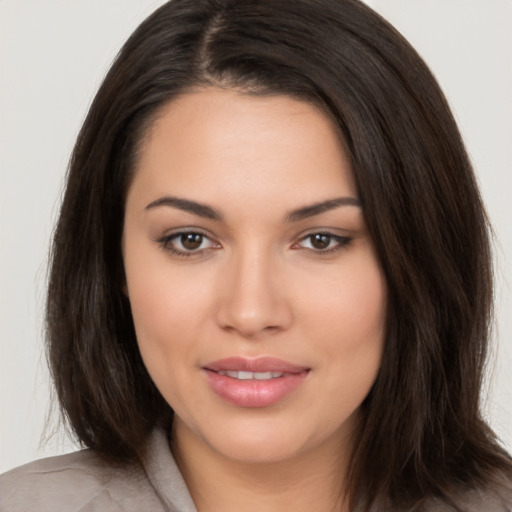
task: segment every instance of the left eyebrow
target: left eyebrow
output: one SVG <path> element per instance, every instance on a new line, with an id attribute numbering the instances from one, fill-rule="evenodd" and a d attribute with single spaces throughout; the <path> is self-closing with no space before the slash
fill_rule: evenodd
<path id="1" fill-rule="evenodd" d="M 285 222 L 290 223 L 299 221 L 325 212 L 342 206 L 350 206 L 361 207 L 362 205 L 360 199 L 353 197 L 342 197 L 320 202 L 294 210 L 288 213 L 285 217 Z"/>

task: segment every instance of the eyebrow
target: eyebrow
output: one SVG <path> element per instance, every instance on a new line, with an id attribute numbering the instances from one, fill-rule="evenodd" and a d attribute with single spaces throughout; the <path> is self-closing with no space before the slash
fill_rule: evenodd
<path id="1" fill-rule="evenodd" d="M 362 205 L 360 199 L 353 197 L 342 197 L 320 202 L 294 210 L 286 215 L 285 221 L 290 223 L 295 222 L 318 215 L 325 212 L 342 206 L 350 206 L 361 207 Z"/>
<path id="2" fill-rule="evenodd" d="M 191 200 L 169 196 L 165 196 L 152 202 L 145 207 L 145 211 L 162 206 L 173 207 L 193 214 L 201 217 L 216 221 L 223 221 L 223 215 L 213 208 L 205 204 L 200 203 Z M 358 198 L 352 197 L 341 197 L 312 204 L 289 212 L 285 217 L 285 222 L 290 223 L 295 222 L 318 215 L 327 211 L 343 206 L 350 206 L 361 207 L 361 202 Z"/>
<path id="3" fill-rule="evenodd" d="M 176 208 L 196 215 L 205 218 L 216 221 L 222 221 L 223 217 L 221 214 L 210 206 L 186 199 L 168 196 L 165 196 L 152 202 L 146 206 L 145 210 L 149 210 L 161 206 L 167 206 Z"/>

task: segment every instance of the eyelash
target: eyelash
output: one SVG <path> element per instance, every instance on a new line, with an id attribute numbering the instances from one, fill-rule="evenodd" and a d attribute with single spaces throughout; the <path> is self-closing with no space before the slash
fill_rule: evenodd
<path id="1" fill-rule="evenodd" d="M 196 256 L 205 252 L 219 248 L 220 244 L 211 241 L 207 234 L 197 230 L 184 230 L 163 237 L 157 240 L 163 250 L 170 252 L 173 255 L 180 257 L 189 257 Z M 300 244 L 307 240 L 311 240 L 314 236 L 326 237 L 329 239 L 328 243 L 335 242 L 335 246 L 324 249 L 317 249 L 310 247 L 305 247 L 305 249 L 319 255 L 323 255 L 335 253 L 341 251 L 351 243 L 353 239 L 349 237 L 338 235 L 328 232 L 313 232 L 305 235 L 292 245 L 292 249 L 300 249 Z M 205 248 L 193 250 L 182 250 L 178 249 L 172 245 L 174 241 L 186 235 L 198 236 L 202 237 L 200 246 L 206 240 L 210 240 L 211 245 Z"/>
<path id="2" fill-rule="evenodd" d="M 306 240 L 311 240 L 313 236 L 326 237 L 329 239 L 329 245 L 331 242 L 335 242 L 335 246 L 325 249 L 306 248 L 314 253 L 319 255 L 323 255 L 335 253 L 340 251 L 347 247 L 352 241 L 352 238 L 344 236 L 338 235 L 328 232 L 312 232 L 302 237 L 299 241 L 294 243 L 292 247 L 295 247 Z"/>
<path id="3" fill-rule="evenodd" d="M 210 241 L 213 246 L 197 250 L 181 250 L 173 247 L 173 241 L 187 235 L 194 235 L 202 237 L 201 244 L 206 240 L 210 240 L 210 238 L 204 233 L 198 230 L 185 230 L 164 236 L 157 241 L 164 250 L 169 252 L 173 255 L 180 257 L 191 257 L 213 249 L 215 245 L 220 246 L 220 245 Z"/>

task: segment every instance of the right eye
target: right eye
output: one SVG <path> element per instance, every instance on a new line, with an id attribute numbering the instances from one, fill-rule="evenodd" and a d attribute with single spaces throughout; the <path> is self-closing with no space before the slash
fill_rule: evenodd
<path id="1" fill-rule="evenodd" d="M 159 242 L 164 249 L 169 251 L 174 254 L 181 256 L 191 256 L 213 248 L 217 245 L 212 241 L 203 233 L 194 231 L 183 231 L 171 234 L 160 239 Z"/>

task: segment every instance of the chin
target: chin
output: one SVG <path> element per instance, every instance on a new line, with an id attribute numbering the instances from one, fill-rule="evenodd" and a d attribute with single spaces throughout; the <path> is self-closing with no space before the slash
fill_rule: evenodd
<path id="1" fill-rule="evenodd" d="M 250 439 L 238 438 L 234 439 L 231 437 L 220 445 L 212 446 L 220 455 L 235 462 L 246 464 L 264 464 L 284 462 L 293 459 L 301 454 L 307 448 L 301 443 L 295 443 L 291 440 L 280 437 L 279 439 L 274 436 L 269 438 Z"/>
<path id="2" fill-rule="evenodd" d="M 332 447 L 333 441 L 337 444 L 340 437 L 341 431 L 336 429 L 334 431 L 317 429 L 298 428 L 299 424 L 295 420 L 291 422 L 275 421 L 266 421 L 262 422 L 254 421 L 242 422 L 238 425 L 232 423 L 228 429 L 223 429 L 214 433 L 210 432 L 205 440 L 216 453 L 226 458 L 239 463 L 252 464 L 261 464 L 285 462 L 297 459 L 309 452 L 313 452 L 323 445 Z M 307 423 L 302 422 L 302 427 L 307 427 Z"/>
<path id="3" fill-rule="evenodd" d="M 257 464 L 274 463 L 292 459 L 308 448 L 312 437 L 305 431 L 297 430 L 296 422 L 283 421 L 276 418 L 251 418 L 232 419 L 228 422 L 224 421 L 213 420 L 206 425 L 192 425 L 188 427 L 182 424 L 177 429 L 175 424 L 174 435 L 177 440 L 192 442 L 198 448 L 206 445 L 211 453 L 234 462 L 250 464 Z"/>

